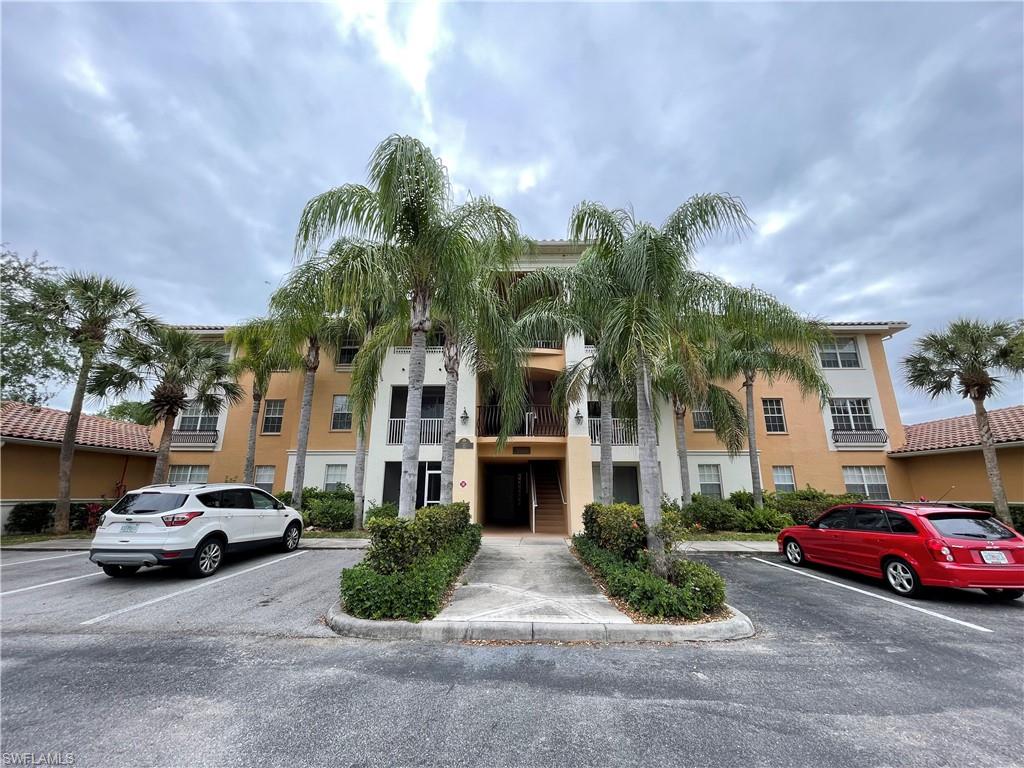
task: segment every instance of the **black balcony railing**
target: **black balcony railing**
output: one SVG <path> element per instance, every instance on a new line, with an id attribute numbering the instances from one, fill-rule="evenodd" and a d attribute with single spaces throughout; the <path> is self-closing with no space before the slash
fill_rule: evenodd
<path id="1" fill-rule="evenodd" d="M 205 447 L 214 447 L 217 442 L 219 433 L 217 430 L 203 431 L 186 431 L 176 430 L 172 432 L 171 445 L 176 446 Z"/>
<path id="2" fill-rule="evenodd" d="M 888 435 L 884 429 L 862 430 L 848 430 L 832 429 L 832 439 L 835 445 L 884 445 L 888 440 Z"/>
<path id="3" fill-rule="evenodd" d="M 548 349 L 555 350 L 562 349 L 563 345 L 563 341 L 560 339 L 535 339 L 530 342 L 531 348 L 536 349 Z"/>
<path id="4" fill-rule="evenodd" d="M 545 405 L 533 405 L 524 414 L 522 418 L 508 433 L 512 436 L 528 436 L 547 437 L 564 436 L 566 432 L 564 420 L 559 417 L 551 406 Z M 497 436 L 501 430 L 502 419 L 500 406 L 490 405 L 477 407 L 477 436 Z"/>

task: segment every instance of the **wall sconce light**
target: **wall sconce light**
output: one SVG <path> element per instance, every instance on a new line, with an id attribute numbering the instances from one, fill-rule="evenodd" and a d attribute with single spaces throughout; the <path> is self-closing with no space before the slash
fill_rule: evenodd
<path id="1" fill-rule="evenodd" d="M 577 410 L 574 417 L 577 424 L 582 424 L 583 420 L 583 416 L 578 408 Z"/>
<path id="2" fill-rule="evenodd" d="M 465 407 L 464 408 L 462 413 L 460 416 L 460 420 L 462 424 L 467 424 L 469 420 L 469 415 Z"/>

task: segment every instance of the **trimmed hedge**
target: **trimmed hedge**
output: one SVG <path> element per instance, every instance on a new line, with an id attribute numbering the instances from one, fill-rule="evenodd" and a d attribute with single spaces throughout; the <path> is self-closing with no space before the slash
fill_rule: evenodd
<path id="1" fill-rule="evenodd" d="M 22 502 L 11 508 L 5 528 L 6 533 L 36 534 L 51 530 L 54 523 L 55 502 Z M 88 530 L 89 516 L 89 508 L 94 505 L 100 508 L 96 513 L 97 521 L 101 513 L 111 507 L 114 502 L 100 503 L 82 503 L 76 502 L 71 504 L 69 523 L 70 530 Z"/>
<path id="2" fill-rule="evenodd" d="M 602 548 L 586 536 L 575 536 L 572 544 L 582 560 L 596 570 L 607 583 L 609 593 L 627 603 L 632 610 L 651 617 L 697 619 L 707 613 L 718 609 L 725 603 L 725 583 L 718 574 L 706 566 L 680 559 L 671 559 L 669 567 L 671 581 L 661 578 L 651 571 L 645 558 L 632 562 Z"/>
<path id="3" fill-rule="evenodd" d="M 304 516 L 306 524 L 322 529 L 334 531 L 347 530 L 352 529 L 354 522 L 354 501 L 340 497 L 334 498 L 315 498 L 310 500 L 307 506 L 304 500 Z"/>
<path id="4" fill-rule="evenodd" d="M 800 490 L 789 492 L 765 494 L 765 506 L 780 513 L 789 515 L 796 524 L 806 524 L 831 507 L 840 504 L 856 503 L 864 500 L 864 496 L 859 494 L 831 494 L 809 487 Z"/>
<path id="5" fill-rule="evenodd" d="M 313 487 L 304 487 L 302 494 L 302 511 L 308 511 L 313 503 L 324 501 L 346 500 L 354 502 L 354 493 L 349 485 L 341 484 L 336 490 L 328 491 Z M 292 493 L 289 489 L 274 495 L 277 499 L 288 506 L 292 506 Z"/>
<path id="6" fill-rule="evenodd" d="M 364 522 L 376 518 L 397 518 L 399 510 L 397 505 L 392 502 L 383 502 L 379 505 L 375 504 L 371 501 L 365 511 L 364 516 Z"/>
<path id="7" fill-rule="evenodd" d="M 633 560 L 647 546 L 647 527 L 645 523 L 642 507 L 623 503 L 608 505 L 593 503 L 585 506 L 583 517 L 585 536 L 599 546 L 627 560 Z"/>

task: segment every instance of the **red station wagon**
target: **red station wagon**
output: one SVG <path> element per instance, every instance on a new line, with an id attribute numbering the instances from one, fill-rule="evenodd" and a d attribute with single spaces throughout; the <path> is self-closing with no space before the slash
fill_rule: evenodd
<path id="1" fill-rule="evenodd" d="M 911 597 L 920 593 L 923 587 L 979 588 L 997 599 L 1017 599 L 1024 595 L 1024 537 L 988 513 L 956 505 L 919 502 L 869 501 L 830 508 L 812 523 L 784 528 L 777 537 L 779 550 L 792 565 L 801 565 L 806 561 L 838 567 L 885 579 L 889 586 L 900 595 Z"/>

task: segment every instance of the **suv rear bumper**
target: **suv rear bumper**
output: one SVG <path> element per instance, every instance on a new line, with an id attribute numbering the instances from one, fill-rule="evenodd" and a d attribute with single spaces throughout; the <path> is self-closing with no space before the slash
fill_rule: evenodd
<path id="1" fill-rule="evenodd" d="M 115 550 L 91 549 L 89 560 L 99 565 L 110 565 L 147 566 L 162 564 L 168 565 L 193 559 L 195 549 L 180 550 L 175 553 L 161 550 Z"/>

